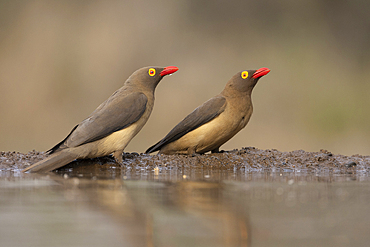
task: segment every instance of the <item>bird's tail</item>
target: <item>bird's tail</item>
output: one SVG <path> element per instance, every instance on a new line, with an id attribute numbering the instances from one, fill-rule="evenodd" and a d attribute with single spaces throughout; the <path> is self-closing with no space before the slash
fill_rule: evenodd
<path id="1" fill-rule="evenodd" d="M 79 155 L 70 152 L 68 151 L 61 151 L 52 154 L 46 158 L 28 167 L 21 172 L 28 172 L 26 171 L 35 172 L 48 172 L 61 167 L 69 163 L 79 157 L 77 156 Z"/>
<path id="2" fill-rule="evenodd" d="M 160 141 L 148 148 L 145 152 L 146 154 L 154 152 L 160 150 L 162 146 L 160 144 L 163 144 L 161 143 L 162 141 L 163 140 Z"/>

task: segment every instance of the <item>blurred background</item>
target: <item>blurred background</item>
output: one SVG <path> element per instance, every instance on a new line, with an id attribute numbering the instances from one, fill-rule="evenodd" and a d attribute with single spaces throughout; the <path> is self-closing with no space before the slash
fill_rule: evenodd
<path id="1" fill-rule="evenodd" d="M 271 72 L 260 80 L 253 92 L 254 113 L 247 127 L 220 148 L 226 150 L 248 146 L 265 149 L 317 151 L 323 149 L 347 155 L 358 154 L 370 155 L 370 2 L 366 0 L 304 1 L 280 0 L 238 1 L 178 0 L 144 1 L 140 0 L 112 1 L 23 1 L 9 0 L 0 2 L 0 150 L 27 152 L 34 149 L 40 151 L 47 150 L 64 138 L 74 126 L 89 115 L 96 107 L 110 96 L 136 69 L 146 66 L 177 66 L 181 69 L 172 76 L 164 78 L 157 88 L 155 105 L 151 117 L 140 133 L 130 143 L 126 151 L 144 152 L 148 147 L 162 138 L 175 125 L 200 104 L 222 91 L 227 81 L 238 72 L 245 69 L 271 68 Z"/>

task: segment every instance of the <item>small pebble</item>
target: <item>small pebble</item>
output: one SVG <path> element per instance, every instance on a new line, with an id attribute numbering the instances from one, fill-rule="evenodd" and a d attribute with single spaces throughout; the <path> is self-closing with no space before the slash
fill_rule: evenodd
<path id="1" fill-rule="evenodd" d="M 352 162 L 347 163 L 343 166 L 346 166 L 348 168 L 353 167 L 357 165 L 356 163 L 352 161 Z"/>

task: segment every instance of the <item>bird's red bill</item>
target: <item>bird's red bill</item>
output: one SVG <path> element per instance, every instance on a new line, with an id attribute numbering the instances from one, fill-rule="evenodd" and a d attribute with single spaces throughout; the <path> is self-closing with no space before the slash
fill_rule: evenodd
<path id="1" fill-rule="evenodd" d="M 266 68 L 261 68 L 259 69 L 253 74 L 252 78 L 258 78 L 263 76 L 269 73 L 270 71 L 270 69 Z"/>
<path id="2" fill-rule="evenodd" d="M 162 76 L 168 75 L 174 73 L 179 69 L 175 66 L 167 66 L 169 67 L 165 67 L 160 73 L 161 77 Z"/>

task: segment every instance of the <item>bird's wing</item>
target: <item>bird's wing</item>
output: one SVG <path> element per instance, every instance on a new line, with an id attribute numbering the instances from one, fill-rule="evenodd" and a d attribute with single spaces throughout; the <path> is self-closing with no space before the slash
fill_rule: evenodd
<path id="1" fill-rule="evenodd" d="M 161 140 L 146 150 L 146 154 L 160 150 L 164 146 L 179 139 L 186 134 L 194 130 L 210 121 L 215 118 L 223 112 L 226 106 L 226 99 L 222 96 L 216 96 L 207 101 L 203 104 L 197 108 L 185 118 L 178 124 Z"/>
<path id="2" fill-rule="evenodd" d="M 96 109 L 91 115 L 76 126 L 66 138 L 47 152 L 52 153 L 60 149 L 70 147 L 74 147 L 101 139 L 115 132 L 125 128 L 138 121 L 145 111 L 148 100 L 144 93 L 134 92 L 127 95 L 123 95 L 118 92 L 116 92 Z"/>

